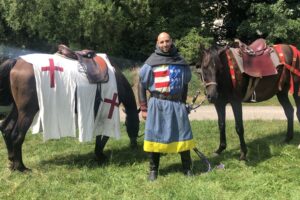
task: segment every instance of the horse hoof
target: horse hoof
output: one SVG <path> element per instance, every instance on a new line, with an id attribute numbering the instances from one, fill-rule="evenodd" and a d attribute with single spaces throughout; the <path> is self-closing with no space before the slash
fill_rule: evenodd
<path id="1" fill-rule="evenodd" d="M 28 173 L 32 172 L 32 170 L 28 168 L 24 167 L 26 168 L 19 169 L 17 170 L 23 173 Z"/>
<path id="2" fill-rule="evenodd" d="M 101 165 L 107 162 L 108 161 L 108 157 L 103 153 L 97 153 L 96 156 L 96 161 Z"/>
<path id="3" fill-rule="evenodd" d="M 289 138 L 285 138 L 283 142 L 284 143 L 288 143 L 294 138 L 290 137 L 287 137 Z"/>
<path id="4" fill-rule="evenodd" d="M 213 153 L 219 155 L 226 149 L 224 149 L 222 148 L 221 150 L 220 148 Z"/>
<path id="5" fill-rule="evenodd" d="M 241 154 L 239 158 L 240 161 L 247 161 L 247 158 L 245 154 Z"/>
<path id="6" fill-rule="evenodd" d="M 137 149 L 138 147 L 137 141 L 135 140 L 131 140 L 130 143 L 130 148 L 133 149 Z"/>
<path id="7" fill-rule="evenodd" d="M 13 171 L 18 171 L 24 173 L 32 172 L 32 170 L 24 166 L 20 167 L 16 167 L 12 165 L 11 167 L 10 165 L 10 170 Z"/>
<path id="8" fill-rule="evenodd" d="M 8 164 L 8 168 L 12 171 L 14 170 L 14 166 L 13 162 L 9 162 Z"/>

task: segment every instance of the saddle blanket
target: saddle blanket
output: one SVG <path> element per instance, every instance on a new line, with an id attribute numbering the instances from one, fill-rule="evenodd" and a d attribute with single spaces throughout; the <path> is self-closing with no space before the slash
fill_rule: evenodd
<path id="1" fill-rule="evenodd" d="M 107 83 L 101 84 L 101 94 L 102 99 L 109 99 L 106 101 L 101 101 L 98 110 L 98 114 L 96 118 L 99 122 L 94 120 L 94 107 L 97 85 L 89 83 L 84 73 L 80 73 L 78 69 L 80 65 L 78 61 L 66 58 L 58 54 L 30 54 L 20 57 L 31 64 L 34 70 L 39 107 L 40 109 L 32 125 L 32 132 L 36 133 L 43 129 L 43 134 L 44 140 L 54 139 L 58 139 L 62 137 L 76 137 L 76 124 L 78 128 L 78 138 L 80 142 L 91 141 L 95 135 L 104 135 L 116 138 L 120 138 L 120 128 L 119 109 L 113 109 L 118 103 L 112 104 L 118 100 L 116 82 L 114 74 L 114 70 L 105 54 L 97 54 L 106 61 L 109 68 L 109 75 L 110 79 Z M 75 101 L 77 92 L 77 118 L 75 114 Z M 114 101 L 107 101 L 113 97 Z M 100 119 L 103 117 L 107 119 Z"/>
<path id="2" fill-rule="evenodd" d="M 251 76 L 257 77 L 256 75 L 249 73 L 248 72 L 246 68 L 245 70 L 243 63 L 243 59 L 239 52 L 239 49 L 237 48 L 231 48 L 229 49 L 233 56 L 236 63 L 238 67 L 242 73 L 245 73 Z M 276 66 L 280 65 L 279 57 L 278 56 L 274 50 L 272 50 L 270 54 L 271 59 L 273 64 L 273 66 L 278 67 Z M 273 70 L 269 70 L 269 72 L 269 74 L 266 73 L 262 75 L 264 76 L 269 75 L 273 75 L 278 73 L 276 72 L 270 72 Z M 268 70 L 260 69 L 262 66 L 254 66 L 258 68 L 257 70 L 259 70 L 261 72 L 268 71 Z"/>

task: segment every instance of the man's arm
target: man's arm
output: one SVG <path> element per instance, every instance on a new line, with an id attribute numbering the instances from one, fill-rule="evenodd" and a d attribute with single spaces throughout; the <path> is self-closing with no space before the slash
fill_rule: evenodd
<path id="1" fill-rule="evenodd" d="M 140 81 L 139 80 L 138 87 L 138 98 L 140 106 L 141 112 L 142 110 L 142 115 L 143 119 L 146 119 L 147 115 L 147 99 L 146 90 L 142 85 Z"/>
<path id="2" fill-rule="evenodd" d="M 188 90 L 188 84 L 184 84 L 183 87 L 182 98 L 182 102 L 185 103 L 186 103 Z"/>

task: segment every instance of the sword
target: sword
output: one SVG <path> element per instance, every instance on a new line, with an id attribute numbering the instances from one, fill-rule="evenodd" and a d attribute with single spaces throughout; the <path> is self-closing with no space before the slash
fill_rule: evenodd
<path id="1" fill-rule="evenodd" d="M 191 104 L 187 104 L 187 110 L 189 114 L 192 110 L 196 111 L 196 109 L 200 107 L 204 102 L 206 99 L 205 97 L 199 104 L 195 105 L 195 103 L 197 99 L 200 94 L 200 90 L 198 90 L 194 96 L 192 100 L 192 103 Z M 196 147 L 194 148 L 193 149 L 200 159 L 200 160 L 204 162 L 207 167 L 207 171 L 205 172 L 209 172 L 212 171 L 211 165 L 209 161 L 205 155 Z"/>

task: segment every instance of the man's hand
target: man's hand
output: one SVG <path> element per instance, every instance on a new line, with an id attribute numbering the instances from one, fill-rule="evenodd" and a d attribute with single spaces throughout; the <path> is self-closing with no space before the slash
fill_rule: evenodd
<path id="1" fill-rule="evenodd" d="M 140 109 L 142 113 L 142 117 L 145 121 L 147 117 L 147 102 L 145 101 L 140 101 Z"/>
<path id="2" fill-rule="evenodd" d="M 145 121 L 147 117 L 147 111 L 142 111 L 142 117 Z"/>

